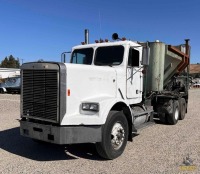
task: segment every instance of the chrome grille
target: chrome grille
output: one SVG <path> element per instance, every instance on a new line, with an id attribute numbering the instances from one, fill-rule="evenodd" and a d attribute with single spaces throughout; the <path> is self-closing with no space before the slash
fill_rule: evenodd
<path id="1" fill-rule="evenodd" d="M 58 71 L 56 70 L 23 70 L 22 73 L 23 77 L 22 88 L 23 116 L 36 119 L 54 122 L 58 122 L 58 110 L 59 112 L 58 103 L 59 99 L 58 94 L 59 85 L 58 80 Z"/>

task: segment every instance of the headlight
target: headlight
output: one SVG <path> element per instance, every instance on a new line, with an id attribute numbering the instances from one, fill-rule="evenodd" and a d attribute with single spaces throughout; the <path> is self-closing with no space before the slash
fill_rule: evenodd
<path id="1" fill-rule="evenodd" d="M 82 103 L 82 110 L 93 111 L 98 112 L 99 110 L 99 104 L 97 103 Z"/>

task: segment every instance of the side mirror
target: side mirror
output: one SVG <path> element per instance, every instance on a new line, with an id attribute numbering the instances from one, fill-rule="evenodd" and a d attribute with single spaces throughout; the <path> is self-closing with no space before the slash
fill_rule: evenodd
<path id="1" fill-rule="evenodd" d="M 142 60 L 141 64 L 144 65 L 149 65 L 150 49 L 148 45 L 148 42 L 146 46 L 147 47 L 143 47 L 142 54 Z"/>

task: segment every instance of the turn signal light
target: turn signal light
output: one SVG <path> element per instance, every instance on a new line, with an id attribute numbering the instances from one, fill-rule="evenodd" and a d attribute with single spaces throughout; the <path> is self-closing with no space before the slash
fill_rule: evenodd
<path id="1" fill-rule="evenodd" d="M 125 41 L 127 39 L 124 37 L 120 40 Z"/>
<path id="2" fill-rule="evenodd" d="M 67 91 L 67 96 L 70 96 L 71 92 L 69 88 Z"/>

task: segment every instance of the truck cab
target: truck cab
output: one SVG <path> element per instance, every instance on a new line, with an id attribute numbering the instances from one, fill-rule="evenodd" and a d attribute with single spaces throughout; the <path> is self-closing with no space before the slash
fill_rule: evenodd
<path id="1" fill-rule="evenodd" d="M 182 111 L 186 110 L 186 102 L 187 96 L 181 95 L 177 97 L 171 91 L 166 96 L 166 90 L 163 86 L 165 72 L 173 76 L 171 67 L 178 65 L 179 57 L 176 57 L 175 65 L 165 67 L 164 58 L 168 56 L 170 59 L 172 54 L 168 54 L 165 44 L 161 43 L 153 43 L 148 46 L 148 43 L 141 43 L 124 40 L 120 41 L 110 42 L 106 41 L 102 43 L 86 44 L 76 46 L 72 48 L 70 63 L 56 62 L 33 62 L 23 64 L 21 68 L 21 110 L 20 131 L 21 135 L 37 140 L 51 143 L 60 144 L 95 143 L 97 151 L 102 158 L 111 159 L 116 158 L 122 154 L 126 146 L 127 140 L 132 141 L 133 134 L 137 133 L 137 129 L 141 126 L 153 122 L 154 113 L 160 116 L 169 117 L 172 124 L 176 124 L 180 110 L 177 103 L 181 97 L 184 99 L 180 100 L 185 106 Z M 169 104 L 173 105 L 174 101 L 177 107 L 168 111 L 164 106 Z M 150 59 L 150 71 L 146 71 Z M 149 55 L 149 50 L 153 51 Z M 150 83 L 147 79 L 151 79 Z"/>
<path id="2" fill-rule="evenodd" d="M 90 124 L 90 119 L 92 124 L 104 124 L 106 120 L 106 116 L 110 110 L 116 103 L 121 102 L 128 106 L 131 104 L 140 103 L 142 99 L 143 78 L 141 61 L 142 53 L 142 47 L 137 44 L 133 42 L 127 41 L 121 41 L 123 42 L 109 43 L 104 43 L 84 45 L 78 46 L 73 48 L 72 53 L 71 59 L 71 63 L 66 64 L 67 78 L 67 88 L 71 94 L 68 98 L 69 111 L 66 119 L 71 118 L 69 122 L 69 120 L 64 124 Z M 94 103 L 98 104 L 99 110 L 95 118 L 90 116 L 85 113 L 86 115 L 82 116 L 78 109 L 81 103 Z M 75 117 L 69 115 L 73 115 L 76 113 L 79 118 L 75 122 Z M 72 109 L 72 102 L 74 107 Z"/>

